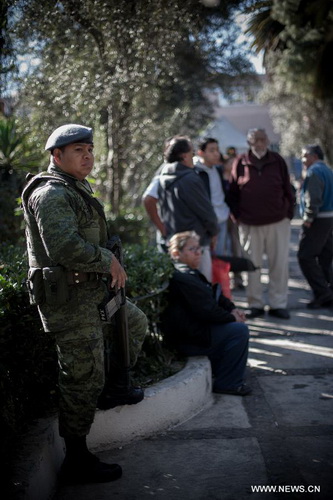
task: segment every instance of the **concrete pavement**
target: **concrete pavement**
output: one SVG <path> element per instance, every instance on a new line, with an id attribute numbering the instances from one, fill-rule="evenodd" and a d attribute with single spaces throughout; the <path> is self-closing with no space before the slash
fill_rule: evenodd
<path id="1" fill-rule="evenodd" d="M 298 267 L 296 255 L 299 221 L 293 221 L 291 248 L 289 304 L 291 320 L 278 320 L 267 315 L 249 322 L 251 333 L 248 380 L 254 392 L 245 398 L 223 395 L 214 395 L 204 409 L 193 417 L 152 437 L 135 441 L 127 445 L 105 449 L 97 454 L 102 460 L 119 463 L 123 468 L 123 478 L 113 483 L 63 486 L 58 489 L 56 500 L 101 500 L 115 498 L 122 500 L 142 500 L 153 497 L 159 500 L 185 500 L 306 499 L 333 499 L 333 309 L 310 311 L 304 307 L 312 296 Z M 246 307 L 245 292 L 235 291 L 233 297 L 238 306 Z M 270 492 L 257 491 L 260 486 L 270 488 Z"/>

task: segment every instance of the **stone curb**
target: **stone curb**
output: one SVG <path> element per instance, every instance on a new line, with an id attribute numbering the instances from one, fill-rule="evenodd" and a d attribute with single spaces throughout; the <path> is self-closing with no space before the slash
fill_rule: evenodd
<path id="1" fill-rule="evenodd" d="M 145 398 L 139 405 L 117 407 L 106 411 L 97 411 L 88 439 L 88 447 L 96 451 L 125 445 L 136 439 L 146 438 L 163 431 L 190 418 L 212 402 L 212 388 L 210 363 L 207 357 L 194 357 L 189 359 L 183 370 L 145 390 Z M 62 438 L 58 434 L 57 418 L 42 420 L 27 438 L 22 450 L 22 454 L 16 467 L 14 480 L 16 485 L 15 500 L 47 500 L 52 498 L 57 488 L 57 478 L 64 456 L 64 447 Z"/>
<path id="2" fill-rule="evenodd" d="M 209 360 L 204 357 L 195 357 L 188 361 L 184 369 L 176 374 L 145 390 L 145 398 L 140 404 L 131 406 L 125 405 L 110 410 L 97 412 L 93 426 L 87 440 L 89 448 L 97 450 L 119 446 L 126 444 L 137 438 L 147 437 L 185 420 L 192 416 L 203 408 L 211 399 L 211 370 Z"/>

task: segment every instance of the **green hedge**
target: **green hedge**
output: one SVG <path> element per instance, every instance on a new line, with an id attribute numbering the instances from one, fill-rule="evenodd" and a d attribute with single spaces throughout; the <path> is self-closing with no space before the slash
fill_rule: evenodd
<path id="1" fill-rule="evenodd" d="M 0 248 L 0 389 L 0 438 L 5 450 L 13 437 L 24 430 L 26 423 L 39 416 L 43 415 L 56 405 L 56 391 L 57 365 L 54 345 L 52 336 L 43 331 L 37 309 L 29 305 L 29 299 L 22 282 L 27 274 L 27 262 L 23 248 L 3 244 Z"/>
<path id="2" fill-rule="evenodd" d="M 132 374 L 135 383 L 145 386 L 172 375 L 185 365 L 182 359 L 176 352 L 170 350 L 164 346 L 159 326 L 160 313 L 166 305 L 168 281 L 173 272 L 174 268 L 168 255 L 159 253 L 155 247 L 132 245 L 125 249 L 124 259 L 128 276 L 127 289 L 127 294 L 145 313 L 148 319 L 150 335 L 146 337 L 141 354 Z"/>

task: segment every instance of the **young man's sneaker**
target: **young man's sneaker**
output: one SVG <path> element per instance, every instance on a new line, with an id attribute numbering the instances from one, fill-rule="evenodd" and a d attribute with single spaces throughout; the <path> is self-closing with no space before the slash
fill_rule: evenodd
<path id="1" fill-rule="evenodd" d="M 265 314 L 265 310 L 262 308 L 251 308 L 249 312 L 247 313 L 246 314 L 246 318 L 251 319 L 262 316 Z"/>

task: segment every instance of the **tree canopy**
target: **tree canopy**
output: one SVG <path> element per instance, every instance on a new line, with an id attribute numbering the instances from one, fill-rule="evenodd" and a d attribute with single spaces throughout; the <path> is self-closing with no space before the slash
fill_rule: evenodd
<path id="1" fill-rule="evenodd" d="M 303 144 L 296 144 L 300 140 L 313 142 L 318 141 L 322 144 L 329 161 L 333 166 L 333 118 L 333 89 L 332 85 L 333 69 L 331 61 L 333 49 L 333 3 L 329 0 L 266 0 L 252 2 L 249 11 L 251 15 L 247 30 L 254 38 L 254 46 L 258 51 L 263 50 L 265 55 L 264 62 L 269 79 L 264 96 L 271 103 L 275 121 L 282 136 L 282 145 L 286 153 L 299 151 Z"/>
<path id="2" fill-rule="evenodd" d="M 69 121 L 82 123 L 95 127 L 99 156 L 97 167 L 99 188 L 111 203 L 113 210 L 118 211 L 124 200 L 140 200 L 140 182 L 144 184 L 161 161 L 164 139 L 177 133 L 197 133 L 204 125 L 211 112 L 205 93 L 206 88 L 230 84 L 230 79 L 244 72 L 249 73 L 252 69 L 236 42 L 238 34 L 230 20 L 233 10 L 243 3 L 239 0 L 223 1 L 210 9 L 198 0 L 98 0 L 57 0 L 17 0 L 12 7 L 12 34 L 18 51 L 28 59 L 38 60 L 39 64 L 19 82 L 21 109 L 26 111 L 35 127 L 47 135 L 53 128 Z"/>

